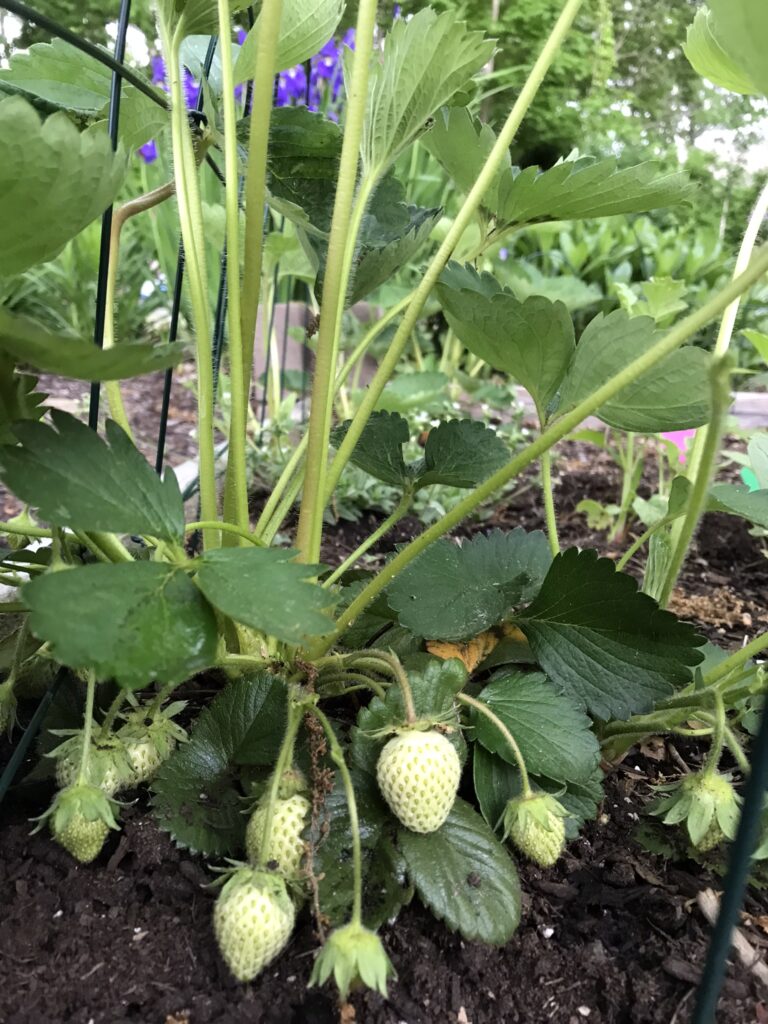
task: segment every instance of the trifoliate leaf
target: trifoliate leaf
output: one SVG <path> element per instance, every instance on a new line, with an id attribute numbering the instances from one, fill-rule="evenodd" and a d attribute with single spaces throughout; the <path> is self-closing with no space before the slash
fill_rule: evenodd
<path id="1" fill-rule="evenodd" d="M 88 565 L 38 576 L 22 589 L 22 599 L 30 610 L 29 623 L 32 633 L 48 643 L 54 659 L 73 669 L 92 669 L 100 679 L 112 678 L 127 688 L 145 687 L 154 682 L 179 682 L 215 662 L 217 645 L 216 621 L 213 611 L 183 570 L 165 563 L 143 561 L 130 563 Z"/>
<path id="2" fill-rule="evenodd" d="M 233 783 L 238 764 L 270 765 L 276 759 L 285 728 L 287 695 L 284 681 L 263 671 L 232 681 L 197 717 L 188 743 L 180 745 L 161 767 L 152 783 L 154 812 L 162 828 L 170 832 L 176 843 L 194 851 L 216 856 L 235 855 L 242 849 L 247 818 L 243 813 L 243 795 Z"/>
<path id="3" fill-rule="evenodd" d="M 452 263 L 442 274 L 436 291 L 449 325 L 467 348 L 494 368 L 512 374 L 529 392 L 543 414 L 567 371 L 575 349 L 573 324 L 564 304 L 535 295 L 521 302 L 488 274 L 478 274 L 473 268 Z"/>
<path id="4" fill-rule="evenodd" d="M 29 102 L 17 95 L 0 101 L 0 212 L 3 235 L 0 251 L 0 276 L 16 274 L 35 264 L 53 259 L 67 243 L 111 204 L 122 183 L 125 167 L 124 155 L 121 149 L 114 153 L 107 132 L 97 128 L 79 132 L 63 112 L 56 113 L 43 122 Z"/>
<path id="5" fill-rule="evenodd" d="M 595 413 L 606 422 L 621 429 L 651 433 L 700 426 L 710 418 L 709 355 L 699 348 L 685 347 L 672 353 L 621 391 Z M 635 359 L 653 346 L 662 336 L 651 317 L 630 317 L 621 309 L 606 315 L 600 314 L 591 321 L 582 333 L 564 382 L 558 407 L 558 413 L 566 412 L 614 377 Z"/>
<path id="6" fill-rule="evenodd" d="M 493 52 L 494 44 L 479 32 L 470 32 L 451 10 L 439 15 L 427 7 L 408 18 L 397 19 L 385 39 L 383 59 L 377 58 L 371 69 L 367 110 L 361 147 L 364 176 L 377 178 L 427 127 L 429 118 L 467 85 L 474 74 L 480 71 Z"/>
<path id="7" fill-rule="evenodd" d="M 24 502 L 37 509 L 44 520 L 55 525 L 79 530 L 137 534 L 173 541 L 181 541 L 184 531 L 183 501 L 173 470 L 168 470 L 161 480 L 120 427 L 108 420 L 105 441 L 85 424 L 63 411 L 51 410 L 53 425 L 31 422 L 18 423 L 14 431 L 21 444 L 0 448 L 0 479 Z"/>
<path id="8" fill-rule="evenodd" d="M 344 8 L 343 0 L 283 0 L 281 22 L 278 39 L 275 71 L 283 71 L 307 60 L 317 54 L 334 34 L 339 24 Z M 261 18 L 259 17 L 245 39 L 234 67 L 235 85 L 255 77 L 257 49 Z"/>
<path id="9" fill-rule="evenodd" d="M 599 746 L 589 719 L 570 697 L 558 691 L 551 681 L 541 672 L 506 671 L 495 678 L 478 696 L 511 732 L 519 747 L 528 770 L 535 775 L 543 775 L 558 781 L 586 782 L 594 773 L 600 761 Z M 477 739 L 489 750 L 512 764 L 517 765 L 516 758 L 502 734 L 484 715 L 473 711 L 473 722 Z"/>
<path id="10" fill-rule="evenodd" d="M 704 642 L 691 625 L 678 621 L 672 613 L 661 610 L 651 598 L 637 590 L 637 583 L 628 575 L 618 572 L 610 559 L 598 559 L 596 551 L 570 549 L 556 556 L 535 601 L 517 618 L 541 667 L 552 681 L 593 716 L 606 720 L 621 719 L 651 710 L 654 704 L 691 680 L 690 667 L 700 663 L 703 657 L 697 649 Z"/>
<path id="11" fill-rule="evenodd" d="M 249 547 L 215 549 L 204 552 L 195 581 L 213 606 L 234 620 L 287 643 L 300 644 L 309 638 L 330 632 L 333 624 L 325 610 L 336 602 L 335 596 L 309 580 L 316 576 L 318 567 L 294 562 L 297 551 L 290 549 Z"/>
<path id="12" fill-rule="evenodd" d="M 398 832 L 398 843 L 406 862 L 408 875 L 420 898 L 438 919 L 444 920 L 449 928 L 459 931 L 466 940 L 498 945 L 506 943 L 518 927 L 520 916 L 520 886 L 516 867 L 485 821 L 464 800 L 457 799 L 445 823 L 435 832 L 424 836 L 402 828 Z"/>
<path id="13" fill-rule="evenodd" d="M 387 592 L 390 606 L 397 612 L 400 624 L 426 639 L 467 640 L 500 621 L 514 608 L 531 600 L 537 593 L 549 568 L 552 558 L 546 537 L 540 530 L 529 533 L 519 527 L 508 533 L 496 530 L 485 536 L 478 536 L 460 546 L 448 540 L 441 540 L 430 546 L 395 579 Z"/>
<path id="14" fill-rule="evenodd" d="M 102 381 L 130 378 L 177 365 L 185 356 L 185 346 L 179 343 L 153 344 L 142 342 L 121 343 L 105 350 L 88 341 L 79 338 L 53 333 L 28 318 L 16 315 L 0 307 L 0 351 L 13 356 L 16 361 L 29 364 L 39 371 L 86 381 Z"/>

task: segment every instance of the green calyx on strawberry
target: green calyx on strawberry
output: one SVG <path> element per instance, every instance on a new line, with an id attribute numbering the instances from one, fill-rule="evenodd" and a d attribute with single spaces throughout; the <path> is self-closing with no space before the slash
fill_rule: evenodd
<path id="1" fill-rule="evenodd" d="M 143 706 L 139 706 L 128 715 L 125 725 L 116 734 L 124 746 L 129 767 L 129 777 L 126 784 L 137 785 L 152 779 L 161 765 L 171 754 L 179 742 L 185 742 L 188 738 L 185 730 L 172 719 L 186 706 L 186 702 L 174 702 L 165 709 L 159 709 L 148 716 L 147 709 Z"/>
<path id="2" fill-rule="evenodd" d="M 15 679 L 8 677 L 0 686 L 0 734 L 7 732 L 10 736 L 16 721 L 16 713 L 17 701 L 14 691 Z"/>
<path id="3" fill-rule="evenodd" d="M 739 806 L 740 800 L 732 784 L 730 776 L 706 769 L 687 775 L 679 782 L 655 787 L 661 795 L 648 806 L 648 813 L 661 818 L 663 824 L 674 825 L 685 822 L 690 842 L 699 853 L 706 853 L 715 848 L 725 839 L 731 839 L 735 836 L 740 814 Z"/>
<path id="4" fill-rule="evenodd" d="M 361 984 L 387 997 L 387 982 L 396 972 L 377 934 L 362 925 L 353 922 L 335 930 L 330 934 L 316 959 L 308 986 L 323 985 L 332 974 L 342 999 L 346 1000 L 351 989 Z"/>
<path id="5" fill-rule="evenodd" d="M 456 749 L 444 734 L 433 728 L 423 729 L 418 722 L 415 727 L 403 727 L 383 748 L 377 761 L 377 779 L 380 790 L 391 810 L 404 826 L 415 832 L 425 834 L 433 832 L 441 827 L 453 807 L 461 775 L 461 763 Z"/>
<path id="6" fill-rule="evenodd" d="M 569 813 L 551 793 L 531 793 L 508 800 L 503 817 L 503 836 L 510 839 L 515 848 L 533 862 L 544 868 L 553 866 L 562 854 L 565 847 L 565 820 Z"/>
<path id="7" fill-rule="evenodd" d="M 284 879 L 275 874 L 249 867 L 240 867 L 232 873 L 219 894 L 214 909 L 214 930 L 221 954 L 236 980 L 245 982 L 253 980 L 265 966 L 274 960 L 287 944 L 295 924 L 295 908 L 288 894 Z"/>
<path id="8" fill-rule="evenodd" d="M 8 526 L 17 528 L 23 530 L 28 527 L 35 528 L 39 525 L 30 513 L 27 507 L 22 512 L 8 520 Z M 20 550 L 33 543 L 36 538 L 22 533 L 13 533 L 9 532 L 5 537 L 5 541 L 12 550 Z"/>
<path id="9" fill-rule="evenodd" d="M 81 863 L 86 864 L 94 860 L 100 853 L 110 829 L 119 829 L 112 810 L 116 805 L 103 790 L 93 785 L 70 785 L 58 792 L 50 808 L 40 820 L 49 819 L 51 831 L 56 841 Z"/>
<path id="10" fill-rule="evenodd" d="M 289 880 L 296 880 L 300 875 L 300 866 L 305 850 L 302 834 L 306 826 L 311 805 L 307 798 L 298 793 L 285 799 L 277 798 L 274 806 L 266 852 L 266 863 L 276 862 L 280 873 Z M 246 831 L 246 850 L 250 863 L 256 865 L 260 863 L 261 852 L 268 810 L 266 801 L 254 811 L 249 820 Z"/>
<path id="11" fill-rule="evenodd" d="M 118 738 L 111 735 L 102 740 L 98 735 L 98 726 L 94 723 L 92 734 L 99 737 L 91 742 L 87 765 L 87 778 L 88 782 L 104 791 L 108 796 L 112 796 L 126 785 L 130 777 L 130 769 L 125 748 Z M 55 771 L 57 784 L 61 790 L 74 785 L 78 779 L 82 756 L 83 730 L 75 730 L 67 739 L 47 756 L 55 758 Z"/>

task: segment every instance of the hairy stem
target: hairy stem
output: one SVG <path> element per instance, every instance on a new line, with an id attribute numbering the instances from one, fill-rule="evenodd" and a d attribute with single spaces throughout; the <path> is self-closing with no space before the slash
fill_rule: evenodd
<path id="1" fill-rule="evenodd" d="M 720 762 L 727 724 L 724 703 L 721 695 L 716 692 L 715 697 L 714 713 L 712 717 L 713 731 L 709 750 L 701 772 L 702 776 L 710 776 L 714 774 Z"/>
<path id="2" fill-rule="evenodd" d="M 95 675 L 92 671 L 88 671 L 86 677 L 86 699 L 84 713 L 83 741 L 79 768 L 76 785 L 83 785 L 88 783 L 88 767 L 91 749 L 91 742 L 96 684 Z"/>
<path id="3" fill-rule="evenodd" d="M 293 703 L 289 703 L 286 730 L 270 785 L 266 808 L 263 833 L 259 853 L 259 866 L 263 868 L 268 862 L 268 855 L 273 819 L 280 786 L 285 771 L 290 767 L 293 757 L 296 735 L 302 719 L 301 710 Z"/>
<path id="4" fill-rule="evenodd" d="M 503 737 L 510 748 L 520 773 L 522 793 L 523 798 L 527 798 L 533 795 L 532 789 L 526 765 L 518 744 L 511 732 L 507 727 L 484 702 L 460 692 L 457 696 L 458 701 L 474 709 L 488 719 Z"/>
<path id="5" fill-rule="evenodd" d="M 405 516 L 411 507 L 413 499 L 412 493 L 408 492 L 402 496 L 394 511 L 379 526 L 376 530 L 372 533 L 337 568 L 321 585 L 325 588 L 329 587 L 357 562 L 359 558 L 387 533 L 393 526 Z"/>
<path id="6" fill-rule="evenodd" d="M 545 517 L 547 532 L 550 548 L 553 556 L 560 553 L 560 546 L 558 537 L 556 513 L 552 485 L 552 468 L 551 449 L 547 449 L 541 456 L 540 461 L 542 490 L 544 502 Z"/>

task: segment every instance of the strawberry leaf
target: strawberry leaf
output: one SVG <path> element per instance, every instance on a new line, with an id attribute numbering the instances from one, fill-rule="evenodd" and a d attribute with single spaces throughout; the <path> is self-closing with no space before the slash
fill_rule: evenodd
<path id="1" fill-rule="evenodd" d="M 520 885 L 516 867 L 504 848 L 482 818 L 463 800 L 457 799 L 446 821 L 440 829 L 428 835 L 420 835 L 403 828 L 398 830 L 398 844 L 406 863 L 408 876 L 421 899 L 437 918 L 468 940 L 500 945 L 508 941 L 516 930 L 520 919 Z"/>
<path id="2" fill-rule="evenodd" d="M 469 489 L 477 485 L 506 463 L 511 455 L 503 440 L 492 430 L 473 420 L 452 420 L 441 423 L 430 431 L 426 441 L 423 460 L 412 468 L 416 481 L 416 489 L 437 484 Z"/>
<path id="3" fill-rule="evenodd" d="M 634 578 L 616 571 L 614 564 L 591 550 L 580 551 L 574 547 L 555 557 L 536 599 L 517 619 L 542 669 L 557 687 L 593 716 L 606 720 L 622 719 L 651 710 L 654 704 L 691 680 L 691 667 L 700 663 L 703 655 L 697 650 L 704 642 L 691 625 L 679 621 L 672 613 L 659 609 L 655 601 L 638 590 Z"/>
<path id="4" fill-rule="evenodd" d="M 600 760 L 599 746 L 589 719 L 569 697 L 558 691 L 542 672 L 507 671 L 494 679 L 478 696 L 509 729 L 517 742 L 528 770 L 535 775 L 543 775 L 560 782 L 585 782 L 592 776 Z M 473 711 L 472 717 L 476 738 L 488 750 L 513 764 L 516 760 L 505 739 L 485 716 Z"/>
<path id="5" fill-rule="evenodd" d="M 410 475 L 403 458 L 403 447 L 411 439 L 407 421 L 397 413 L 380 411 L 372 414 L 353 450 L 350 461 L 355 465 L 377 479 L 401 489 L 405 488 L 410 481 Z M 339 447 L 347 434 L 351 421 L 347 421 L 332 430 L 331 442 L 335 447 Z"/>
<path id="6" fill-rule="evenodd" d="M 344 8 L 343 0 L 284 0 L 275 61 L 275 71 L 282 71 L 311 58 L 332 38 L 341 18 Z M 239 84 L 254 77 L 260 24 L 259 17 L 242 45 L 234 67 L 235 83 Z"/>
<path id="7" fill-rule="evenodd" d="M 744 485 L 728 484 L 717 484 L 710 488 L 708 509 L 712 511 L 721 511 L 744 519 L 762 528 L 768 528 L 768 489 L 762 489 L 751 491 Z"/>
<path id="8" fill-rule="evenodd" d="M 46 411 L 43 403 L 47 395 L 35 391 L 36 377 L 16 372 L 13 361 L 0 351 L 0 444 L 15 444 L 16 437 L 12 430 L 12 424 L 22 420 L 39 420 Z"/>
<path id="9" fill-rule="evenodd" d="M 452 640 L 467 640 L 498 623 L 514 608 L 531 600 L 538 591 L 550 566 L 552 556 L 545 535 L 540 531 L 528 533 L 519 527 L 510 532 L 493 531 L 486 536 L 479 536 L 459 546 L 449 540 L 441 540 L 430 546 L 397 577 L 387 591 L 389 604 L 397 614 L 400 624 L 415 634 L 429 639 Z"/>
<path id="10" fill-rule="evenodd" d="M 110 420 L 106 425 L 106 442 L 86 425 L 67 413 L 51 410 L 52 425 L 28 421 L 17 423 L 13 430 L 21 444 L 0 448 L 0 478 L 22 500 L 38 510 L 44 520 L 57 526 L 80 530 L 138 534 L 179 542 L 184 534 L 183 502 L 175 475 L 169 470 L 161 480 L 120 427 Z"/>
<path id="11" fill-rule="evenodd" d="M 113 678 L 125 688 L 145 687 L 153 682 L 179 682 L 216 662 L 217 634 L 214 613 L 187 575 L 177 567 L 155 561 L 112 564 L 99 563 L 45 574 L 25 585 L 21 595 L 30 612 L 29 623 L 32 633 L 49 644 L 53 658 L 72 669 L 92 669 L 100 679 Z"/>
<path id="12" fill-rule="evenodd" d="M 180 745 L 161 767 L 152 784 L 154 812 L 162 828 L 170 832 L 177 843 L 194 851 L 216 856 L 235 855 L 242 849 L 247 818 L 243 813 L 243 795 L 234 783 L 238 764 L 271 765 L 276 759 L 284 732 L 286 715 L 286 689 L 282 680 L 265 672 L 258 672 L 231 682 L 197 718 L 188 743 Z"/>

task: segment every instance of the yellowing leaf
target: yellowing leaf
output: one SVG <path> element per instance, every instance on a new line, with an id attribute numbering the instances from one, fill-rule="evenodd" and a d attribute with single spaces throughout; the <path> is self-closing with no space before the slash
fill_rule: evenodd
<path id="1" fill-rule="evenodd" d="M 462 661 L 470 675 L 499 643 L 499 639 L 492 631 L 485 631 L 465 643 L 457 643 L 445 641 L 428 641 L 426 645 L 428 651 L 435 656 L 444 660 L 455 659 Z M 517 629 L 516 631 L 522 638 L 522 633 Z"/>

